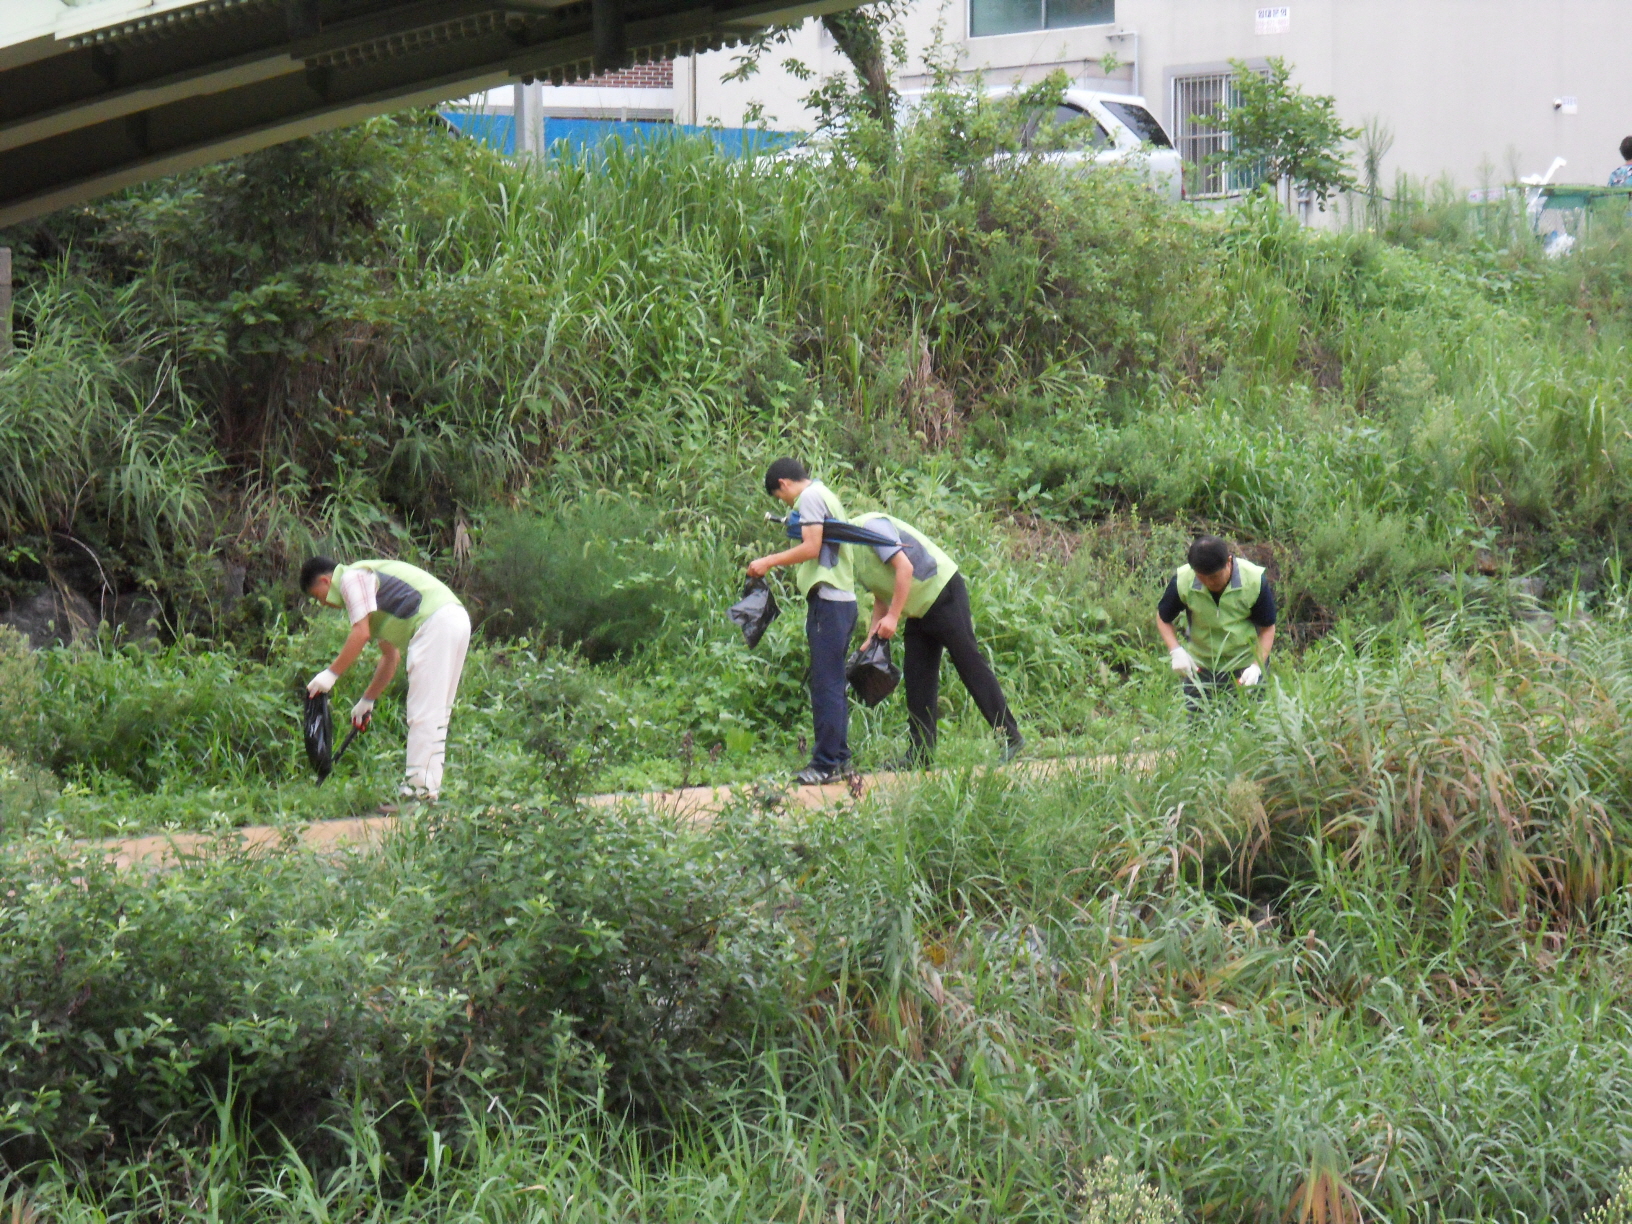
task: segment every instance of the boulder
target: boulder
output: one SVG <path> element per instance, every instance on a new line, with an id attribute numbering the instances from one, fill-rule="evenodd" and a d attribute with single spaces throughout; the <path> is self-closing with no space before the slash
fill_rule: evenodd
<path id="1" fill-rule="evenodd" d="M 10 610 L 0 615 L 0 624 L 8 625 L 26 636 L 34 650 L 91 640 L 95 635 L 100 617 L 95 606 L 76 592 L 47 587 L 28 599 L 15 603 Z"/>

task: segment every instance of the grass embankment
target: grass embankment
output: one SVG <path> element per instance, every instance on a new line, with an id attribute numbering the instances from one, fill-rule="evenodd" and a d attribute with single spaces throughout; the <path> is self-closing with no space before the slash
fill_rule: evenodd
<path id="1" fill-rule="evenodd" d="M 1626 587 L 1619 560 L 1632 468 L 1623 218 L 1607 217 L 1569 261 L 1544 262 L 1513 213 L 1401 207 L 1382 233 L 1306 234 L 1265 206 L 1218 218 L 1167 208 L 1118 173 L 1066 180 L 999 150 L 1015 117 L 949 93 L 887 150 L 864 131 L 835 165 L 732 164 L 685 142 L 593 165 L 516 166 L 407 124 L 380 123 L 143 189 L 6 239 L 20 251 L 22 345 L 0 373 L 0 568 L 13 595 L 53 582 L 100 602 L 146 591 L 167 619 L 163 642 L 0 656 L 0 816 L 4 821 L 0 1155 L 42 1211 L 135 1219 L 897 1219 L 1165 1219 L 1161 1201 L 1105 1206 L 1109 1156 L 1204 1220 L 1573 1218 L 1612 1189 L 1628 1134 Z M 992 746 L 949 679 L 944 778 L 852 821 L 789 821 L 750 803 L 702 834 L 571 808 L 580 791 L 758 778 L 801 763 L 800 618 L 786 615 L 752 654 L 723 618 L 745 558 L 769 549 L 759 472 L 792 450 L 863 508 L 889 507 L 941 539 L 969 573 L 977 624 L 1029 736 L 1046 751 L 1158 751 L 1154 773 L 1028 781 L 971 773 Z M 71 836 L 346 815 L 373 807 L 399 768 L 398 703 L 322 790 L 301 769 L 293 699 L 339 638 L 292 603 L 290 565 L 312 546 L 409 556 L 453 577 L 486 619 L 465 681 L 444 815 L 358 862 L 227 859 L 149 878 L 76 860 Z M 1276 686 L 1242 716 L 1187 728 L 1148 624 L 1189 529 L 1205 523 L 1273 565 L 1284 616 Z M 863 766 L 899 747 L 895 702 L 854 719 Z M 1508 580 L 1531 570 L 1565 633 L 1513 632 L 1537 607 Z"/>
<path id="2" fill-rule="evenodd" d="M 1459 645 L 1443 635 L 1321 650 L 1319 660 L 1240 713 L 1173 734 L 1152 772 L 1087 772 L 1037 782 L 958 771 L 852 816 L 796 818 L 747 802 L 704 831 L 525 798 L 452 808 L 356 861 L 229 857 L 148 878 L 32 849 L 8 859 L 6 981 L 25 1004 L 6 1019 L 9 1153 L 55 1159 L 70 1183 L 88 1166 L 106 1208 L 147 1218 L 762 1219 L 1071 1219 L 1084 1170 L 1113 1155 L 1204 1219 L 1281 1219 L 1315 1196 L 1326 1219 L 1551 1219 L 1578 1216 L 1609 1192 L 1632 1137 L 1632 1013 L 1628 1013 L 1627 733 L 1618 698 L 1632 681 L 1628 639 L 1617 629 L 1582 635 L 1564 651 L 1497 634 Z M 77 1192 L 47 1176 L 32 1193 L 68 1218 Z"/>

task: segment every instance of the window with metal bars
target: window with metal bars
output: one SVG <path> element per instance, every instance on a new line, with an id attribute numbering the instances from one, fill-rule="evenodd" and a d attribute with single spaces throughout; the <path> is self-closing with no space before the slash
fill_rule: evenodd
<path id="1" fill-rule="evenodd" d="M 1190 197 L 1223 196 L 1250 189 L 1255 184 L 1256 175 L 1227 169 L 1217 159 L 1230 149 L 1230 138 L 1218 123 L 1218 111 L 1240 102 L 1232 71 L 1174 76 L 1172 83 L 1172 130 L 1177 148 L 1185 164 Z"/>
<path id="2" fill-rule="evenodd" d="M 1115 0 L 969 0 L 969 32 L 972 38 L 1049 29 L 1111 23 L 1115 21 Z"/>

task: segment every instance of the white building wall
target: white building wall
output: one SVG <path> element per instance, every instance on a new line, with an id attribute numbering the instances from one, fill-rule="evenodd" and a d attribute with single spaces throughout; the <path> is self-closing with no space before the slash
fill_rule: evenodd
<path id="1" fill-rule="evenodd" d="M 1115 24 L 983 38 L 968 38 L 968 0 L 948 0 L 944 7 L 922 0 L 906 20 L 911 56 L 899 84 L 910 89 L 925 81 L 922 57 L 939 19 L 965 70 L 983 69 L 992 83 L 1037 79 L 1057 67 L 1096 89 L 1139 90 L 1170 129 L 1173 123 L 1170 82 L 1175 72 L 1222 66 L 1229 59 L 1285 58 L 1295 66 L 1294 81 L 1310 92 L 1335 94 L 1340 117 L 1352 126 L 1374 117 L 1391 127 L 1396 140 L 1385 162 L 1385 176 L 1401 169 L 1422 180 L 1448 177 L 1464 188 L 1545 170 L 1556 155 L 1568 159 L 1559 181 L 1601 182 L 1620 160 L 1615 146 L 1632 130 L 1632 78 L 1624 64 L 1632 39 L 1632 1 L 1609 0 L 1291 0 L 1285 32 L 1260 33 L 1254 0 L 1117 0 Z M 790 54 L 823 73 L 847 70 L 847 65 L 813 20 L 789 48 L 774 50 L 760 74 L 746 83 L 720 84 L 733 53 L 720 52 L 698 57 L 696 90 L 698 115 L 732 126 L 743 124 L 750 102 L 760 102 L 772 127 L 809 128 L 813 121 L 798 100 L 811 88 L 777 67 Z M 1106 79 L 1099 61 L 1112 52 L 1126 65 Z M 1573 97 L 1576 114 L 1553 105 Z"/>

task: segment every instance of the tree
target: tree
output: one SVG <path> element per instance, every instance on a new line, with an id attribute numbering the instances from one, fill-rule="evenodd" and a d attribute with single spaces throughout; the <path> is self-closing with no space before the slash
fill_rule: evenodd
<path id="1" fill-rule="evenodd" d="M 1218 158 L 1231 171 L 1272 184 L 1279 193 L 1280 184 L 1302 187 L 1312 193 L 1323 211 L 1330 194 L 1352 188 L 1356 183 L 1341 145 L 1360 136 L 1357 128 L 1344 128 L 1336 113 L 1333 95 L 1312 96 L 1289 84 L 1292 67 L 1282 58 L 1269 59 L 1267 75 L 1234 59 L 1233 101 L 1219 108 L 1217 121 L 1230 138 L 1229 149 Z"/>
<path id="2" fill-rule="evenodd" d="M 804 99 L 805 105 L 818 113 L 825 127 L 840 115 L 862 114 L 889 130 L 894 126 L 896 92 L 890 80 L 891 64 L 905 61 L 905 46 L 900 34 L 892 29 L 908 6 L 909 0 L 879 0 L 875 3 L 821 17 L 822 25 L 851 64 L 856 78 L 854 87 L 836 77 L 823 82 Z M 725 80 L 746 80 L 757 71 L 761 56 L 772 47 L 785 44 L 800 27 L 799 23 L 766 29 L 748 41 Z M 809 80 L 815 73 L 800 60 L 789 58 L 782 67 L 803 80 Z"/>

